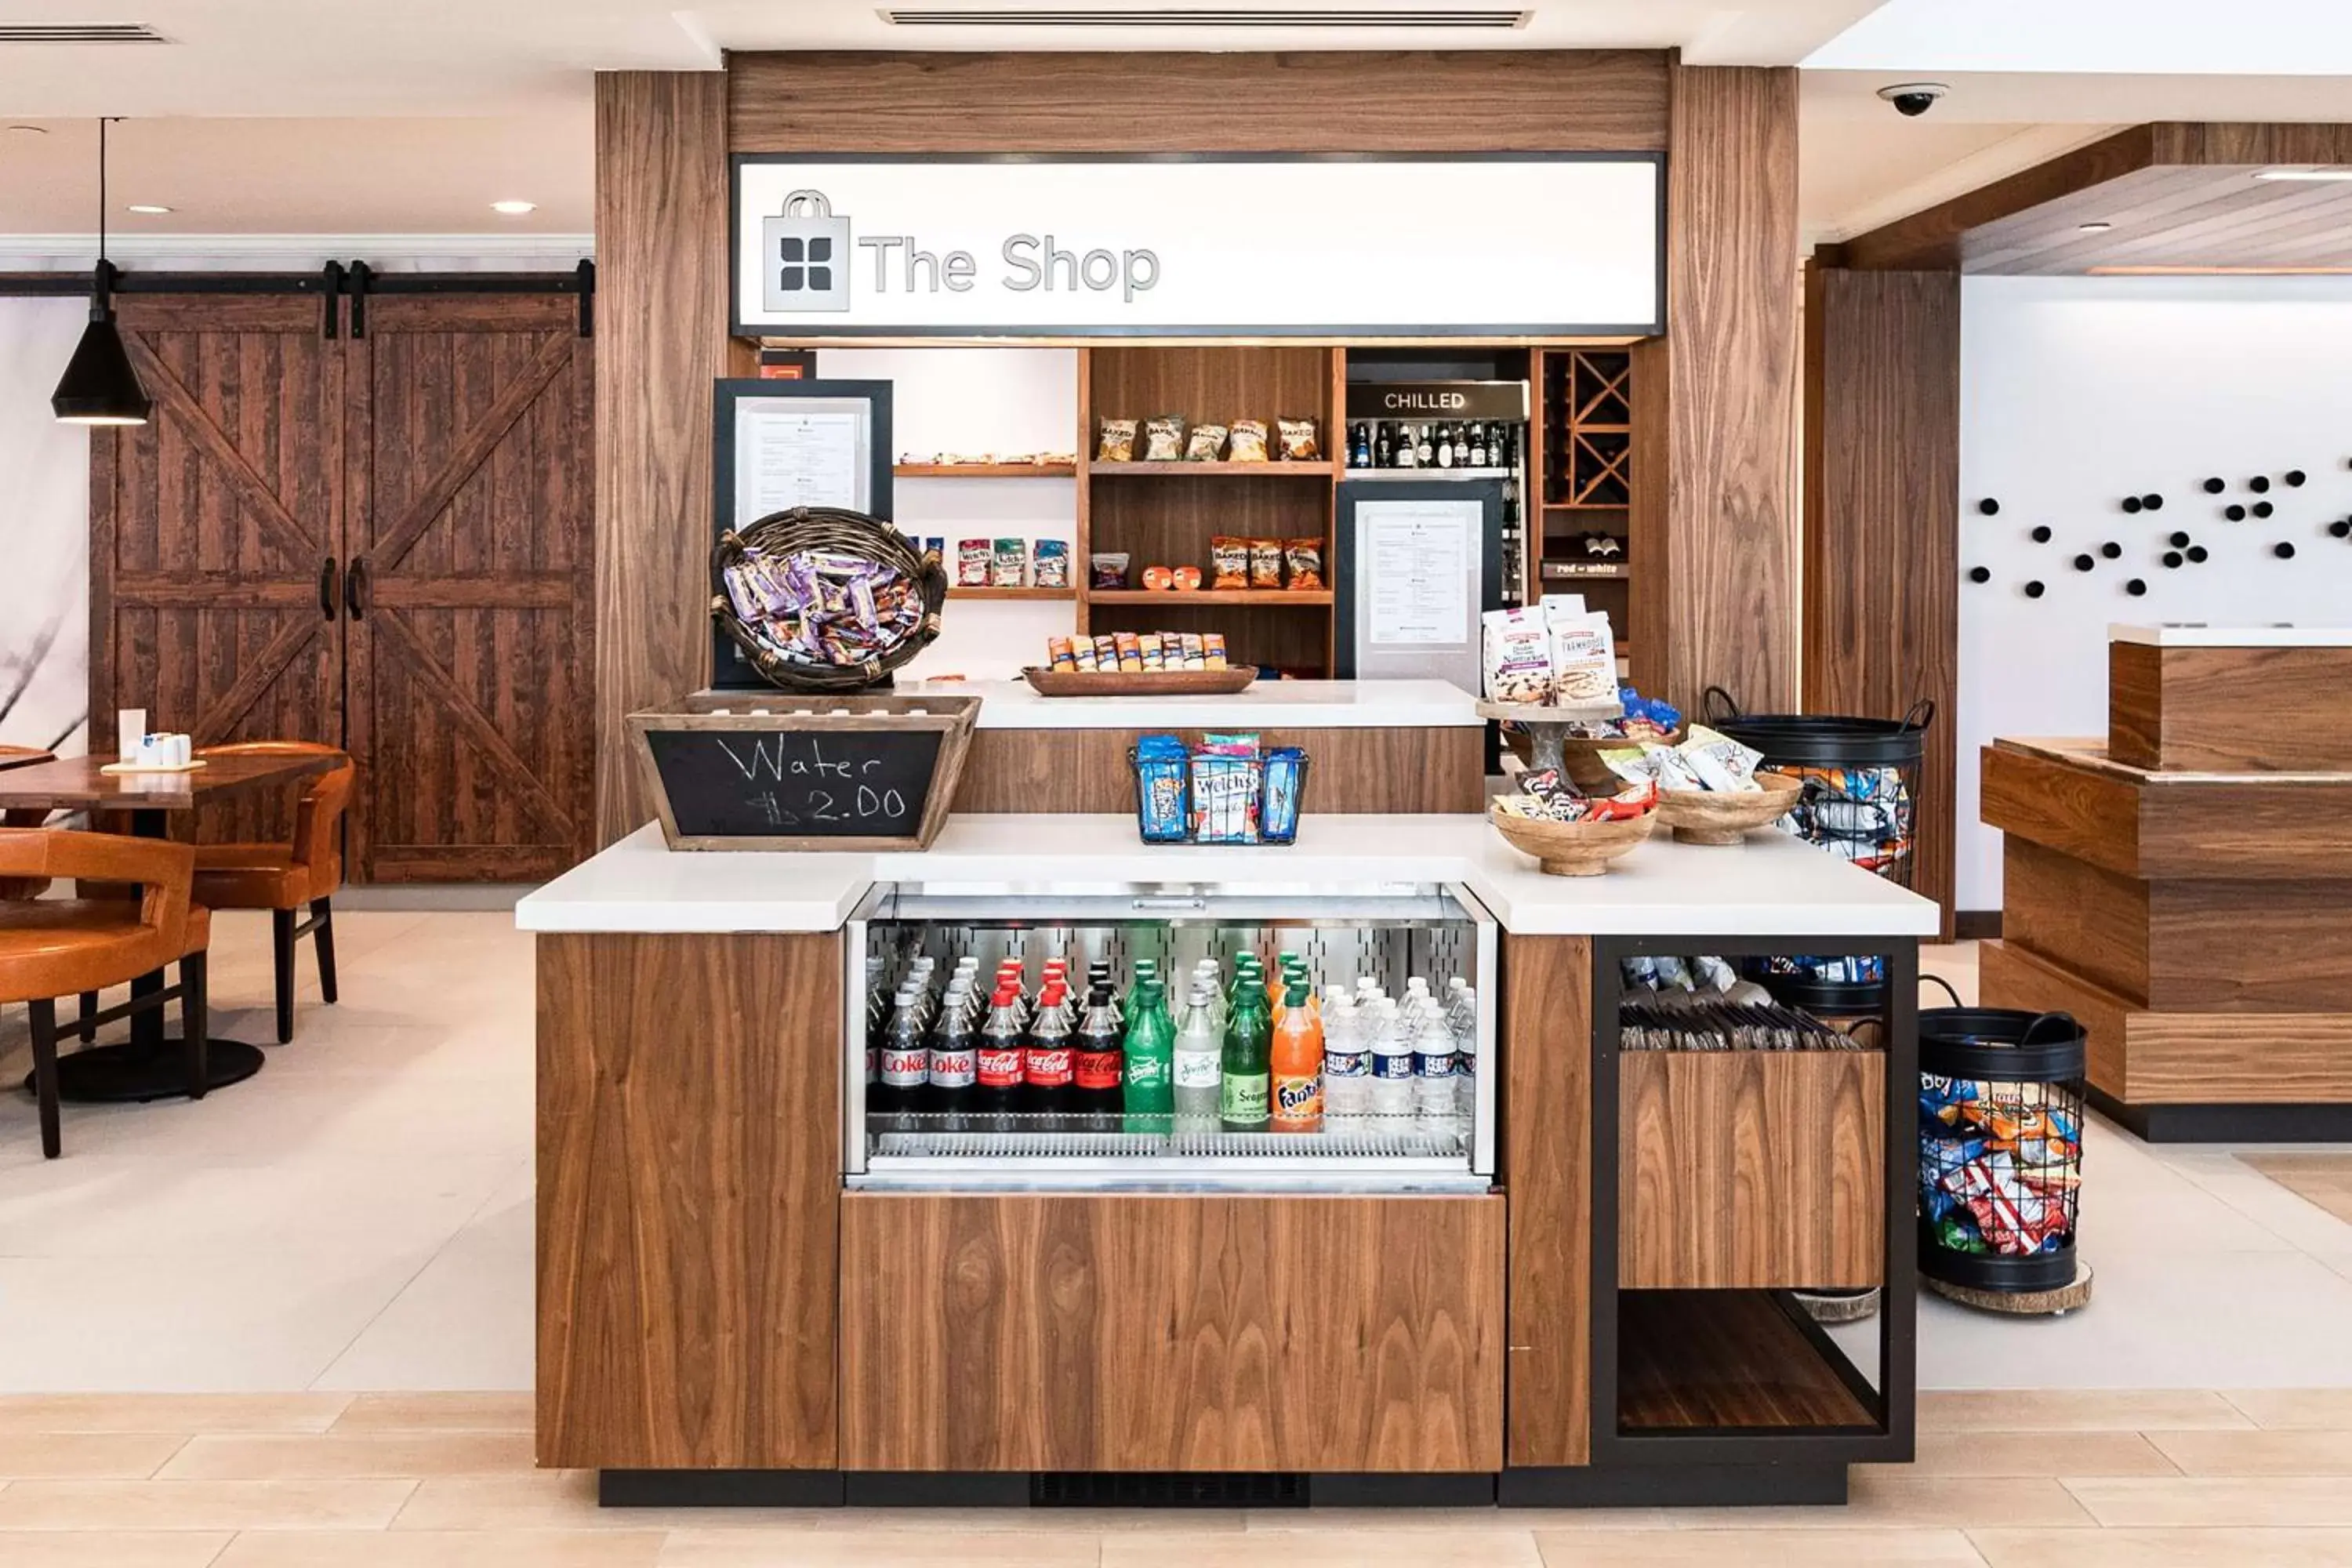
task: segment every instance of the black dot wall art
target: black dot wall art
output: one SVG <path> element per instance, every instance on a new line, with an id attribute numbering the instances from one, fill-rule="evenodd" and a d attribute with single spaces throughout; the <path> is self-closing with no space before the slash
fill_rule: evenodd
<path id="1" fill-rule="evenodd" d="M 2145 581 L 2139 578 L 2134 578 L 2127 581 L 2125 586 L 2126 592 L 2132 596 L 2144 596 L 2147 591 L 2147 586 Z"/>
<path id="2" fill-rule="evenodd" d="M 2289 488 L 2300 488 L 2306 483 L 2307 476 L 2304 470 L 2298 468 L 2288 470 L 2283 477 L 2284 481 Z"/>
<path id="3" fill-rule="evenodd" d="M 2159 493 L 2151 492 L 2139 498 L 2144 509 L 2149 510 L 2160 510 L 2164 505 L 2164 497 Z"/>
<path id="4" fill-rule="evenodd" d="M 2352 520 L 2338 520 L 2327 524 L 2327 531 L 2331 536 L 2340 540 L 2352 538 Z"/>
<path id="5" fill-rule="evenodd" d="M 2273 546 L 2273 554 L 2281 559 L 2293 559 L 2296 553 L 2295 546 L 2292 542 L 2279 542 Z"/>
<path id="6" fill-rule="evenodd" d="M 2121 502 L 2121 510 L 2127 514 L 2137 514 L 2143 510 L 2145 503 L 2142 498 L 2136 496 L 2126 496 Z"/>
<path id="7" fill-rule="evenodd" d="M 2093 570 L 2096 563 L 2095 558 L 2086 552 L 2074 556 L 2072 564 L 2077 572 L 2087 573 Z"/>
<path id="8" fill-rule="evenodd" d="M 2123 551 L 2120 544 L 2111 541 L 2102 543 L 2099 552 L 2106 560 L 2117 560 L 2122 556 Z"/>
<path id="9" fill-rule="evenodd" d="M 2233 503 L 2224 509 L 2223 515 L 2227 520 L 2233 522 L 2245 521 L 2247 514 L 2247 509 L 2242 505 Z"/>
<path id="10" fill-rule="evenodd" d="M 1991 498 L 1986 498 L 1978 502 L 1978 510 L 1983 516 L 1997 516 L 2000 510 L 2000 501 Z"/>
<path id="11" fill-rule="evenodd" d="M 2053 530 L 2047 525 L 2039 525 L 2032 530 L 2030 536 L 2034 543 L 2048 543 L 2053 536 Z"/>
<path id="12" fill-rule="evenodd" d="M 2221 494 L 2227 489 L 2226 481 L 2219 477 L 2210 477 L 2203 481 L 2202 488 L 2208 494 Z"/>
<path id="13" fill-rule="evenodd" d="M 2192 563 L 2204 563 L 2209 558 L 2209 552 L 2205 546 L 2199 545 L 2190 545 L 2186 552 L 2186 559 Z"/>
<path id="14" fill-rule="evenodd" d="M 2269 519 L 2275 510 L 2273 504 L 2268 501 L 2261 501 L 2253 504 L 2250 510 L 2255 519 Z"/>
<path id="15" fill-rule="evenodd" d="M 1969 569 L 1968 575 L 1969 582 L 1978 584 L 1982 584 L 1990 582 L 1992 574 L 1989 568 L 1979 565 Z"/>
<path id="16" fill-rule="evenodd" d="M 2247 488 L 2258 495 L 2267 493 L 2271 488 L 2271 481 L 2267 476 L 2257 475 L 2247 480 Z"/>

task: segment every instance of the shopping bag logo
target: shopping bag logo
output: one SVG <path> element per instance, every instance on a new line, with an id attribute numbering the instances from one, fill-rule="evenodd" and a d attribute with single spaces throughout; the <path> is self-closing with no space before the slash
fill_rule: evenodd
<path id="1" fill-rule="evenodd" d="M 821 192 L 802 188 L 785 196 L 781 216 L 763 218 L 763 306 L 770 312 L 845 311 L 850 308 L 848 254 L 850 243 L 850 220 L 832 215 L 828 200 Z"/>

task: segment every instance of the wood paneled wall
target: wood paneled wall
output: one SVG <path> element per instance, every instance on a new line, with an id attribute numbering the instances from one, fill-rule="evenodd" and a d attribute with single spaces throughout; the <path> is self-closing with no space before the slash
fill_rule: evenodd
<path id="1" fill-rule="evenodd" d="M 730 56 L 732 147 L 739 152 L 1360 152 L 1654 151 L 1667 147 L 1666 54 L 1657 51 L 1480 51 L 1454 52 L 1108 53 L 943 53 L 812 52 Z"/>
<path id="2" fill-rule="evenodd" d="M 1690 708 L 1708 685 L 1723 686 L 1748 710 L 1790 711 L 1797 698 L 1798 532 L 1795 500 L 1798 379 L 1797 74 L 1790 68 L 1676 68 L 1673 73 L 1669 145 L 1667 489 L 1664 520 L 1668 568 L 1665 661 L 1649 661 L 1671 700 Z"/>
<path id="3" fill-rule="evenodd" d="M 1960 289 L 1957 271 L 1859 271 L 1816 265 L 1808 269 L 1805 319 L 1805 438 L 1803 707 L 1808 711 L 1895 718 L 1922 697 L 1934 702 L 1914 847 L 1916 888 L 1944 905 L 1948 938 L 1953 911 L 1957 750 L 1959 376 Z"/>
<path id="4" fill-rule="evenodd" d="M 598 372 L 596 375 L 597 841 L 607 844 L 655 817 L 621 722 L 631 710 L 676 700 L 707 685 L 712 383 L 721 375 L 745 374 L 750 353 L 727 336 L 727 77 L 720 73 L 599 72 L 595 80 Z"/>

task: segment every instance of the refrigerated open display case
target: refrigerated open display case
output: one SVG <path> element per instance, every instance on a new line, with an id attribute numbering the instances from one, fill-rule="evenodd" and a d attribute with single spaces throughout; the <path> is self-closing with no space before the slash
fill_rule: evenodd
<path id="1" fill-rule="evenodd" d="M 1077 896 L 932 890 L 911 885 L 881 885 L 867 895 L 848 921 L 845 954 L 844 1177 L 849 1188 L 887 1191 L 1103 1191 L 1426 1194 L 1483 1193 L 1492 1187 L 1496 1161 L 1495 1035 L 1497 924 L 1465 889 L 1433 885 L 1360 895 L 1261 895 L 1139 887 Z M 922 954 L 945 972 L 968 954 L 989 974 L 1006 958 L 1018 961 L 1033 987 L 1046 960 L 1064 959 L 1075 975 L 1107 962 L 1118 994 L 1128 995 L 1138 960 L 1151 959 L 1161 975 L 1188 973 L 1202 958 L 1215 959 L 1223 986 L 1241 954 L 1253 952 L 1272 970 L 1281 953 L 1302 954 L 1316 994 L 1367 978 L 1395 997 L 1418 975 L 1440 994 L 1458 976 L 1475 992 L 1475 1018 L 1463 1036 L 1454 1114 L 1360 1115 L 1307 1133 L 1171 1126 L 1166 1131 L 1089 1128 L 1081 1117 L 1016 1110 L 948 1114 L 868 1106 L 868 1000 L 875 985 L 890 986 Z"/>

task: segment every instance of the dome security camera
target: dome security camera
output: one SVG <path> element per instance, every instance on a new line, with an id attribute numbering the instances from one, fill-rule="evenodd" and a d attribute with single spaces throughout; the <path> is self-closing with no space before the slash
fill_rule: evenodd
<path id="1" fill-rule="evenodd" d="M 1915 82 L 1892 85 L 1878 89 L 1877 96 L 1888 102 L 1901 114 L 1907 118 L 1916 118 L 1925 115 L 1940 100 L 1951 91 L 1949 85 L 1935 82 Z"/>

